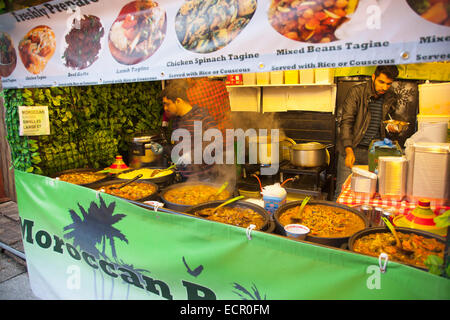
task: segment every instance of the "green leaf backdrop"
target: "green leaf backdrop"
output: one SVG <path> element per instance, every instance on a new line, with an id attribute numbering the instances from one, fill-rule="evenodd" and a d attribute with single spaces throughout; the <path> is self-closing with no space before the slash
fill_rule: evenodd
<path id="1" fill-rule="evenodd" d="M 50 175 L 64 170 L 84 167 L 99 168 L 108 166 L 113 162 L 116 155 L 121 154 L 126 158 L 129 148 L 129 138 L 135 134 L 142 133 L 159 127 L 161 120 L 162 106 L 159 96 L 161 89 L 161 81 L 151 82 L 127 83 L 96 86 L 39 88 L 25 89 L 5 89 L 4 94 L 6 113 L 7 138 L 11 148 L 12 160 L 14 168 L 23 171 L 46 175 Z M 45 105 L 49 107 L 50 127 L 50 136 L 20 137 L 18 107 L 22 105 L 26 106 Z"/>

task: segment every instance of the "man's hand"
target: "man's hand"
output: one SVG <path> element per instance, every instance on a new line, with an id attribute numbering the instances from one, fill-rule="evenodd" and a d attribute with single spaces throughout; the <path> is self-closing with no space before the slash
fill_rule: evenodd
<path id="1" fill-rule="evenodd" d="M 349 168 L 353 168 L 352 167 L 355 161 L 355 158 L 353 150 L 351 147 L 346 147 L 345 150 L 346 154 L 345 161 L 345 166 Z"/>

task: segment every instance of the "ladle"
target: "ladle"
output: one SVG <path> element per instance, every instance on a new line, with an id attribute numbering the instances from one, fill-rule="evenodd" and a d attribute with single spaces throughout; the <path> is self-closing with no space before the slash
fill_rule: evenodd
<path id="1" fill-rule="evenodd" d="M 311 198 L 310 196 L 306 196 L 303 200 L 299 209 L 297 213 L 298 215 L 302 215 L 300 214 L 302 213 L 304 208 Z"/>
<path id="2" fill-rule="evenodd" d="M 221 187 L 220 187 L 216 193 L 208 197 L 208 200 L 212 200 L 217 199 L 215 198 L 225 190 L 229 183 L 227 181 L 223 183 Z"/>
<path id="3" fill-rule="evenodd" d="M 292 222 L 300 222 L 301 220 L 301 213 L 302 213 L 304 208 L 311 198 L 310 196 L 306 196 L 303 200 L 300 207 L 299 208 L 296 214 L 297 217 L 298 215 L 298 218 L 293 217 L 292 219 L 291 217 Z"/>
<path id="4" fill-rule="evenodd" d="M 406 249 L 402 246 L 402 244 L 394 227 L 387 218 L 383 217 L 381 217 L 383 221 L 384 221 L 386 225 L 393 234 L 396 241 L 396 246 L 407 254 L 411 254 L 414 253 L 413 251 Z"/>
<path id="5" fill-rule="evenodd" d="M 158 174 L 165 171 L 168 171 L 176 167 L 176 164 L 174 164 L 168 167 L 169 168 L 161 169 L 154 169 L 150 176 L 151 177 L 153 177 Z"/>
<path id="6" fill-rule="evenodd" d="M 237 196 L 237 197 L 230 199 L 224 202 L 218 206 L 213 210 L 211 214 L 214 214 L 218 209 L 227 205 L 231 203 L 244 198 L 244 196 Z"/>
<path id="7" fill-rule="evenodd" d="M 143 176 L 143 174 L 140 174 L 130 180 L 121 185 L 117 187 L 112 187 L 109 189 L 120 189 L 127 185 L 128 185 L 137 180 Z"/>

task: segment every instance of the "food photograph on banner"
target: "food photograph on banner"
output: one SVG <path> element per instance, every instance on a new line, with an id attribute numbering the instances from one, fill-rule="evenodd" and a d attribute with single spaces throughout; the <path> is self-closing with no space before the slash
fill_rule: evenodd
<path id="1" fill-rule="evenodd" d="M 1 83 L 0 172 L 0 254 L 16 258 L 26 266 L 26 283 L 36 299 L 134 300 L 266 300 L 252 313 L 266 314 L 272 300 L 449 300 L 450 128 L 450 0 L 148 0 L 18 1 L 4 0 L 0 2 L 0 77 Z M 5 294 L 9 279 L 0 278 L 0 300 Z M 195 314 L 195 310 L 173 308 L 174 315 Z M 1 232 L 14 223 L 16 234 Z"/>

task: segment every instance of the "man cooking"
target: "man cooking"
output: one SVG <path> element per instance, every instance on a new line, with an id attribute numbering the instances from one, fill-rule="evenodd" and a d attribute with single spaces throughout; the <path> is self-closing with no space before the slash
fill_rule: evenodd
<path id="1" fill-rule="evenodd" d="M 227 89 L 223 81 L 215 80 L 205 77 L 199 77 L 195 78 L 177 79 L 167 81 L 170 83 L 181 83 L 187 87 L 186 93 L 189 104 L 197 106 L 204 109 L 209 113 L 216 123 L 216 127 L 222 133 L 223 149 L 222 165 L 216 165 L 216 170 L 221 179 L 229 181 L 230 185 L 234 184 L 236 180 L 236 168 L 235 164 L 226 164 L 226 151 L 234 149 L 234 139 L 226 140 L 226 129 L 232 129 L 231 110 L 229 96 Z M 166 111 L 163 116 L 163 125 L 168 126 L 168 119 Z M 171 127 L 176 128 L 177 124 L 175 121 Z"/>
<path id="2" fill-rule="evenodd" d="M 207 144 L 202 138 L 202 145 L 197 147 L 202 151 L 201 163 L 194 163 L 195 159 L 194 155 L 195 149 L 195 127 L 201 125 L 201 139 L 206 130 L 217 127 L 216 123 L 207 110 L 196 105 L 190 105 L 187 93 L 188 85 L 186 81 L 176 81 L 168 83 L 161 93 L 164 110 L 167 117 L 173 119 L 173 129 L 184 129 L 190 140 L 190 150 L 184 150 L 177 162 L 179 169 L 184 180 L 193 179 L 205 181 L 210 180 L 214 180 L 217 175 L 217 170 L 214 164 L 205 164 L 203 157 L 203 152 Z M 179 144 L 185 140 L 180 139 Z"/>
<path id="3" fill-rule="evenodd" d="M 338 157 L 335 201 L 340 193 L 344 182 L 351 172 L 353 165 L 368 165 L 368 148 L 372 140 L 383 140 L 386 136 L 383 121 L 388 119 L 390 115 L 395 113 L 397 102 L 397 97 L 391 88 L 392 83 L 399 73 L 397 67 L 392 65 L 386 66 L 378 66 L 372 76 L 370 82 L 356 85 L 350 88 L 342 106 L 339 106 L 337 117 L 338 121 L 338 134 L 337 145 Z M 398 128 L 394 126 L 389 126 L 385 129 L 392 133 L 398 132 Z M 403 120 L 397 115 L 395 120 Z"/>

